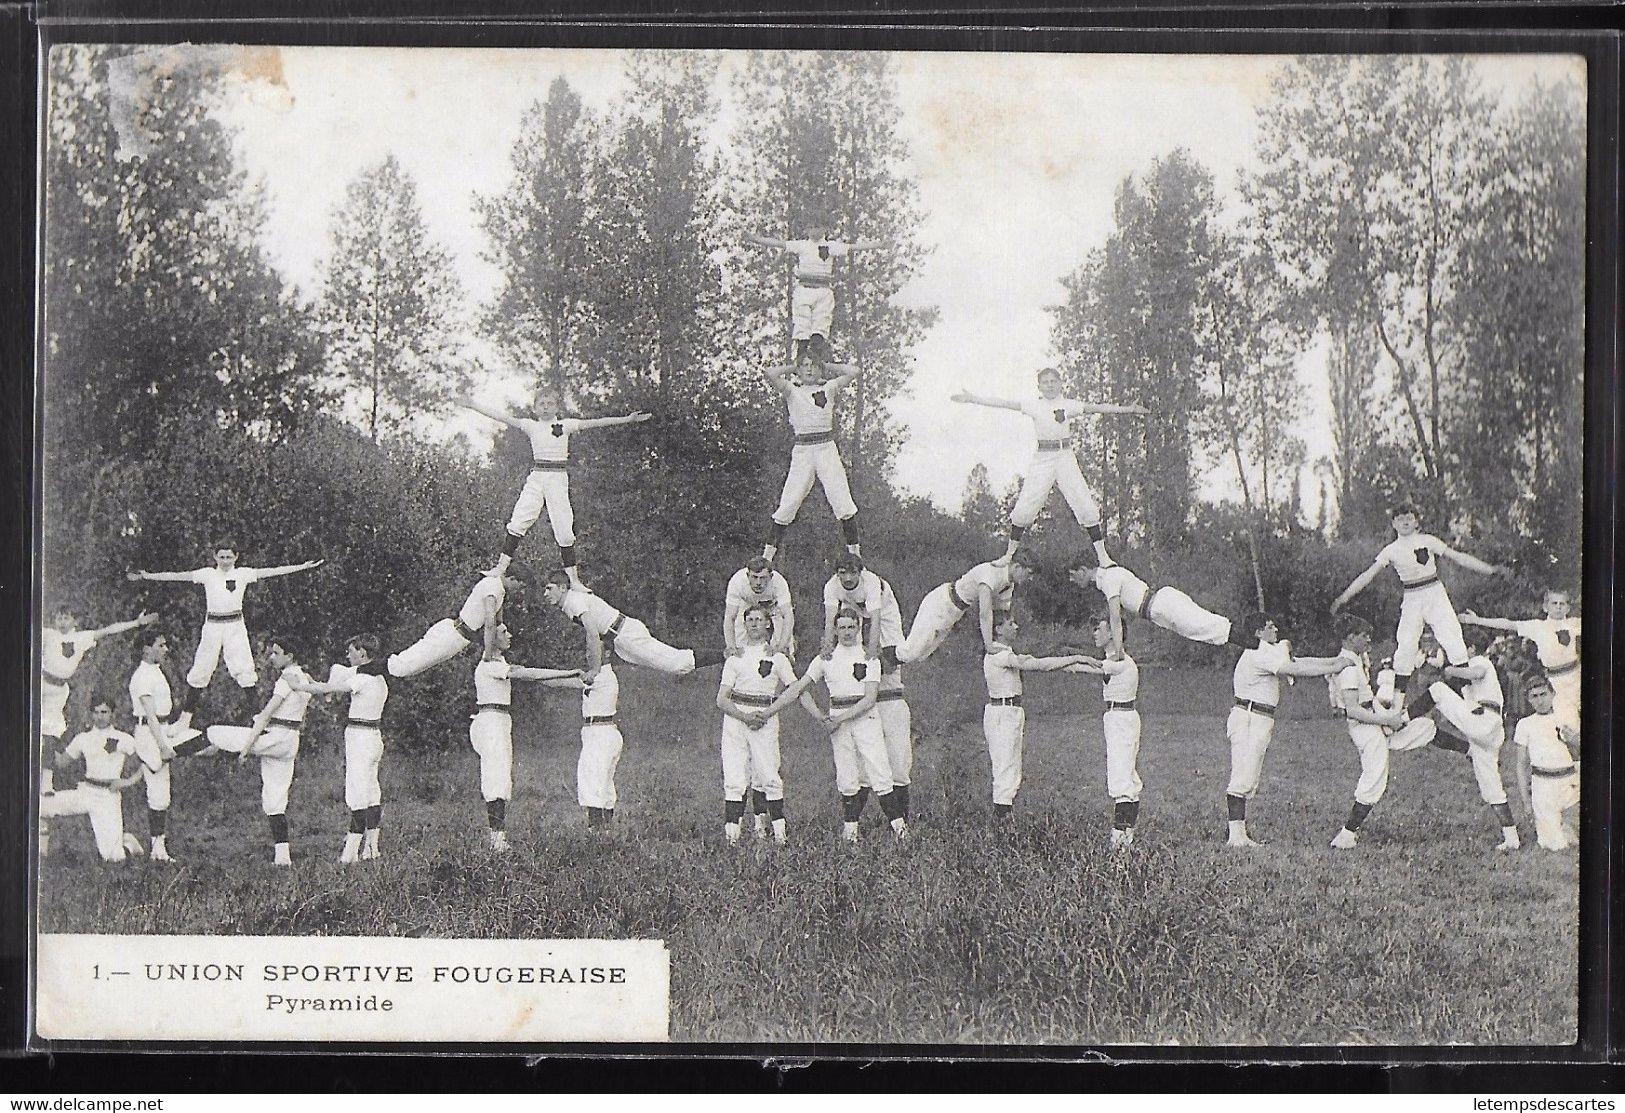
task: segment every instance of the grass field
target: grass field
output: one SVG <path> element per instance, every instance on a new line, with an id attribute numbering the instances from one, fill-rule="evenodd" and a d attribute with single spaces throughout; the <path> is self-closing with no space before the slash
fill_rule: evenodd
<path id="1" fill-rule="evenodd" d="M 1358 760 L 1341 724 L 1326 715 L 1323 684 L 1303 681 L 1287 698 L 1250 824 L 1266 848 L 1242 853 L 1223 847 L 1228 672 L 1144 670 L 1141 772 L 1147 786 L 1135 849 L 1110 853 L 1098 682 L 1079 676 L 1030 680 L 1025 782 L 1009 830 L 992 829 L 977 662 L 958 640 L 908 677 L 919 740 L 914 780 L 915 846 L 900 853 L 871 803 L 862 846 L 842 847 L 828 742 L 798 711 L 787 712 L 783 746 L 792 846 L 723 845 L 714 672 L 677 682 L 623 667 L 624 753 L 615 833 L 589 837 L 574 802 L 575 708 L 571 700 L 527 694 L 516 722 L 516 793 L 509 812 L 514 851 L 500 858 L 485 851 L 476 758 L 464 740 L 440 753 L 413 756 L 398 745 L 386 756 L 384 860 L 346 868 L 334 863 L 344 827 L 337 734 L 307 734 L 293 794 L 294 870 L 271 868 L 254 767 L 211 757 L 177 768 L 171 844 L 180 866 L 100 864 L 83 820 L 59 821 L 42 873 L 41 930 L 69 932 L 663 938 L 672 952 L 672 1038 L 678 1041 L 1128 1044 L 1560 1044 L 1574 1040 L 1577 1026 L 1577 858 L 1572 854 L 1494 852 L 1498 832 L 1463 758 L 1433 750 L 1397 755 L 1390 789 L 1355 852 L 1328 849 L 1349 805 Z M 144 834 L 139 788 L 126 795 L 130 828 Z"/>

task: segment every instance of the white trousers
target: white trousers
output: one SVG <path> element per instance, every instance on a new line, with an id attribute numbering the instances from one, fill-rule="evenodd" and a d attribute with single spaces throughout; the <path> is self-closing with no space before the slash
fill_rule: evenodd
<path id="1" fill-rule="evenodd" d="M 1230 776 L 1225 794 L 1250 798 L 1256 794 L 1261 780 L 1264 759 L 1273 735 L 1274 719 L 1266 715 L 1233 706 L 1227 720 L 1226 728 L 1231 754 Z"/>
<path id="2" fill-rule="evenodd" d="M 1578 805 L 1580 798 L 1580 774 L 1576 772 L 1565 777 L 1549 777 L 1531 774 L 1530 785 L 1531 805 L 1539 846 L 1551 850 L 1566 850 L 1571 844 L 1563 826 L 1562 812 Z"/>
<path id="3" fill-rule="evenodd" d="M 384 741 L 379 728 L 346 726 L 344 734 L 345 769 L 345 803 L 352 812 L 381 804 L 380 766 L 384 751 Z"/>
<path id="4" fill-rule="evenodd" d="M 42 681 L 40 689 L 40 729 L 43 736 L 60 739 L 67 735 L 67 725 L 65 719 L 65 713 L 70 693 L 69 685 L 57 685 Z"/>
<path id="5" fill-rule="evenodd" d="M 1444 649 L 1449 664 L 1463 665 L 1470 659 L 1457 616 L 1444 585 L 1437 582 L 1424 588 L 1404 591 L 1396 636 L 1396 647 L 1393 660 L 1395 672 L 1406 676 L 1414 671 L 1420 659 L 1420 638 L 1424 625 L 1432 630 L 1440 646 Z"/>
<path id="6" fill-rule="evenodd" d="M 486 802 L 509 799 L 512 794 L 512 776 L 513 756 L 511 715 L 491 710 L 481 710 L 472 718 L 469 729 L 471 746 L 480 758 L 480 786 L 482 798 Z"/>
<path id="7" fill-rule="evenodd" d="M 1010 519 L 1014 526 L 1030 527 L 1037 519 L 1053 489 L 1058 486 L 1079 525 L 1086 527 L 1101 525 L 1101 513 L 1098 501 L 1083 476 L 1076 457 L 1070 449 L 1038 451 L 1030 463 Z"/>
<path id="8" fill-rule="evenodd" d="M 150 767 L 143 768 L 143 783 L 147 808 L 156 811 L 165 811 L 171 806 L 171 762 L 162 762 L 156 774 Z"/>
<path id="9" fill-rule="evenodd" d="M 1390 745 L 1388 734 L 1381 726 L 1351 721 L 1347 724 L 1350 737 L 1359 755 L 1361 771 L 1354 793 L 1354 802 L 1365 805 L 1374 805 L 1382 799 L 1388 786 Z"/>
<path id="10" fill-rule="evenodd" d="M 1213 645 L 1228 644 L 1231 633 L 1231 619 L 1212 613 L 1199 605 L 1185 593 L 1171 586 L 1155 589 L 1147 617 L 1157 626 L 1193 641 Z"/>
<path id="11" fill-rule="evenodd" d="M 249 753 L 259 759 L 262 810 L 267 816 L 286 814 L 299 744 L 299 733 L 289 728 L 271 724 L 254 743 Z M 222 751 L 241 754 L 248 745 L 253 730 L 249 727 L 226 725 L 212 725 L 207 730 L 208 741 Z"/>
<path id="12" fill-rule="evenodd" d="M 520 537 L 526 536 L 545 508 L 557 545 L 564 547 L 574 545 L 573 510 L 570 502 L 568 471 L 549 470 L 531 470 L 524 484 L 506 528 L 509 534 Z"/>
<path id="13" fill-rule="evenodd" d="M 194 688 L 204 688 L 210 683 L 223 654 L 229 674 L 241 687 L 250 688 L 257 684 L 258 676 L 245 623 L 241 619 L 228 622 L 205 621 L 194 661 L 185 678 L 188 685 Z"/>
<path id="14" fill-rule="evenodd" d="M 585 808 L 613 809 L 618 801 L 614 780 L 624 741 L 618 726 L 613 724 L 583 725 L 581 733 L 582 746 L 577 768 L 577 789 L 579 805 Z"/>
<path id="15" fill-rule="evenodd" d="M 876 795 L 886 795 L 893 789 L 893 780 L 882 726 L 878 715 L 872 710 L 859 718 L 842 724 L 831 733 L 831 740 L 838 793 L 843 796 L 854 795 L 867 784 Z"/>
<path id="16" fill-rule="evenodd" d="M 452 660 L 471 644 L 462 634 L 453 618 L 445 618 L 434 623 L 416 643 L 388 658 L 387 669 L 389 675 L 400 678 L 413 676 L 439 664 Z"/>
<path id="17" fill-rule="evenodd" d="M 1115 801 L 1139 801 L 1143 789 L 1143 783 L 1137 772 L 1137 757 L 1140 744 L 1142 724 L 1138 711 L 1131 709 L 1108 709 L 1103 714 L 1103 730 L 1106 749 L 1108 794 Z"/>
<path id="18" fill-rule="evenodd" d="M 993 800 L 995 804 L 1012 804 L 1022 781 L 1022 773 L 1025 713 L 1023 707 L 988 704 L 984 708 L 983 726 L 991 764 Z"/>
<path id="19" fill-rule="evenodd" d="M 1461 696 L 1442 682 L 1431 684 L 1429 690 L 1441 715 L 1469 742 L 1469 755 L 1483 802 L 1492 805 L 1507 803 L 1507 796 L 1499 765 L 1499 756 L 1504 740 L 1504 728 L 1501 715 L 1492 709 L 1479 709 L 1480 705 Z"/>
<path id="20" fill-rule="evenodd" d="M 694 650 L 674 647 L 652 636 L 643 621 L 625 617 L 613 642 L 614 655 L 624 661 L 650 668 L 674 676 L 682 676 L 695 671 Z"/>
<path id="21" fill-rule="evenodd" d="M 798 283 L 793 287 L 792 300 L 792 338 L 798 340 L 805 340 L 814 335 L 822 335 L 827 339 L 831 338 L 834 304 L 834 290 L 829 287 L 805 286 Z"/>
<path id="22" fill-rule="evenodd" d="M 40 819 L 84 814 L 89 817 L 96 846 L 100 857 L 106 861 L 124 861 L 126 856 L 122 844 L 124 828 L 120 793 L 103 787 L 83 783 L 75 788 L 54 793 L 40 799 Z"/>
<path id="23" fill-rule="evenodd" d="M 908 663 L 924 660 L 937 650 L 954 627 L 967 612 L 958 608 L 952 601 L 951 585 L 943 584 L 932 590 L 922 599 L 907 637 L 897 649 L 897 657 L 900 662 Z"/>
<path id="24" fill-rule="evenodd" d="M 788 526 L 794 521 L 815 480 L 821 487 L 835 517 L 839 520 L 847 519 L 858 512 L 851 494 L 847 475 L 835 441 L 814 444 L 797 444 L 792 447 L 789 469 L 778 506 L 771 519 L 779 525 Z"/>
<path id="25" fill-rule="evenodd" d="M 721 752 L 724 798 L 729 801 L 742 801 L 747 789 L 753 789 L 769 800 L 783 800 L 783 785 L 780 769 L 779 718 L 775 717 L 759 728 L 751 729 L 744 723 L 730 716 L 724 716 L 721 735 Z"/>
<path id="26" fill-rule="evenodd" d="M 913 760 L 911 710 L 906 699 L 883 699 L 876 703 L 876 711 L 880 720 L 893 786 L 905 786 L 910 784 Z M 887 689 L 883 680 L 881 694 L 884 698 Z"/>

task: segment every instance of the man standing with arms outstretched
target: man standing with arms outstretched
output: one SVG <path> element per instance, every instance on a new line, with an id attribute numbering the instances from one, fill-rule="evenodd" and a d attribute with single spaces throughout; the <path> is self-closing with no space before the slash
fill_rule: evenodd
<path id="1" fill-rule="evenodd" d="M 178 710 L 185 713 L 194 707 L 198 696 L 209 685 L 223 654 L 228 671 L 244 693 L 253 693 L 258 676 L 243 614 L 243 597 L 248 584 L 317 568 L 323 560 L 265 568 L 237 567 L 238 554 L 234 546 L 223 542 L 214 548 L 214 566 L 182 572 L 148 572 L 140 569 L 126 574 L 129 581 L 182 582 L 199 584 L 205 589 L 207 612 L 194 662 L 186 676 L 186 686 Z"/>
<path id="2" fill-rule="evenodd" d="M 1071 421 L 1086 413 L 1145 415 L 1152 412 L 1141 406 L 1085 402 L 1061 396 L 1062 378 L 1055 369 L 1045 369 L 1038 374 L 1040 398 L 1024 402 L 977 395 L 964 390 L 952 395 L 952 401 L 1021 412 L 1033 422 L 1037 440 L 1037 450 L 1027 470 L 1016 505 L 1011 512 L 1010 538 L 1004 560 L 1013 557 L 1025 534 L 1039 516 L 1051 492 L 1058 485 L 1078 524 L 1085 529 L 1094 547 L 1098 563 L 1105 568 L 1113 562 L 1106 549 L 1099 502 L 1081 472 L 1073 446 Z"/>
<path id="3" fill-rule="evenodd" d="M 858 509 L 852 497 L 847 474 L 836 445 L 833 427 L 835 399 L 839 391 L 859 377 L 858 369 L 848 365 L 830 364 L 822 367 L 823 375 L 814 367 L 805 379 L 794 366 L 764 367 L 763 373 L 786 400 L 789 418 L 794 434 L 790 463 L 779 504 L 771 516 L 769 540 L 764 546 L 763 557 L 773 560 L 787 528 L 793 523 L 815 480 L 822 488 L 841 529 L 844 544 L 850 553 L 859 553 Z"/>
<path id="4" fill-rule="evenodd" d="M 389 690 L 378 638 L 368 633 L 350 637 L 345 646 L 347 664 L 332 664 L 327 683 L 293 679 L 289 685 L 296 691 L 316 695 L 345 695 L 349 696 L 344 737 L 345 802 L 351 818 L 339 862 L 345 864 L 381 858 L 380 840 L 382 801 L 380 770 L 384 749 L 381 718 Z"/>
<path id="5" fill-rule="evenodd" d="M 511 704 L 511 682 L 518 681 L 542 683 L 580 677 L 579 669 L 552 669 L 514 665 L 506 660 L 505 653 L 513 644 L 508 626 L 499 624 L 496 629 L 494 650 L 485 655 L 473 671 L 477 707 L 470 721 L 470 743 L 480 761 L 480 790 L 487 814 L 487 838 L 490 849 L 500 853 L 510 849 L 506 831 L 507 804 L 512 795 L 513 767 Z"/>
<path id="6" fill-rule="evenodd" d="M 1464 666 L 1469 658 L 1456 612 L 1439 574 L 1438 556 L 1483 575 L 1503 574 L 1504 569 L 1455 550 L 1431 534 L 1419 533 L 1419 516 L 1409 505 L 1395 509 L 1391 521 L 1397 538 L 1382 549 L 1373 564 L 1361 574 L 1330 604 L 1333 613 L 1368 586 L 1385 566 L 1393 569 L 1401 582 L 1403 592 L 1394 659 L 1395 680 L 1401 689 L 1408 689 L 1410 678 L 1419 662 L 1419 642 L 1424 626 L 1432 630 L 1452 666 Z"/>
<path id="7" fill-rule="evenodd" d="M 576 565 L 573 509 L 570 500 L 568 465 L 570 437 L 576 433 L 649 421 L 651 414 L 639 411 L 623 416 L 592 419 L 567 418 L 557 415 L 558 401 L 545 391 L 538 398 L 552 400 L 552 414 L 540 413 L 534 419 L 512 415 L 483 405 L 466 396 L 459 396 L 452 401 L 523 433 L 531 444 L 532 466 L 507 525 L 502 553 L 490 574 L 499 576 L 506 571 L 520 544 L 545 508 L 560 552 L 561 563 L 576 586 L 581 586 Z"/>
<path id="8" fill-rule="evenodd" d="M 818 228 L 803 239 L 787 240 L 751 234 L 745 238 L 756 245 L 793 254 L 796 258 L 794 286 L 792 292 L 792 336 L 795 347 L 795 361 L 798 366 L 810 355 L 816 362 L 828 362 L 834 307 L 833 279 L 834 259 L 849 256 L 852 251 L 875 249 L 884 245 L 880 240 L 839 241 L 825 222 L 811 221 Z"/>
<path id="9" fill-rule="evenodd" d="M 1252 612 L 1245 620 L 1241 629 L 1257 641 L 1255 647 L 1242 652 L 1233 672 L 1234 703 L 1225 726 L 1231 754 L 1230 775 L 1226 790 L 1228 822 L 1228 846 L 1238 849 L 1262 845 L 1248 836 L 1246 804 L 1259 788 L 1265 754 L 1271 741 L 1283 677 L 1329 676 L 1343 670 L 1352 659 L 1345 654 L 1324 658 L 1292 658 L 1290 645 L 1281 640 L 1276 619 L 1264 612 Z"/>

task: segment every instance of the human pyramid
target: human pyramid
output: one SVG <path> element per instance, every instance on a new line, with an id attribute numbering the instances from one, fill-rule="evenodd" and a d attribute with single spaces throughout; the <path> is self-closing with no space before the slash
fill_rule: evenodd
<path id="1" fill-rule="evenodd" d="M 1527 682 L 1533 713 L 1514 732 L 1539 844 L 1555 851 L 1572 845 L 1562 814 L 1578 802 L 1579 625 L 1566 592 L 1547 592 L 1544 619 L 1517 621 L 1456 614 L 1437 572 L 1440 557 L 1482 575 L 1503 572 L 1426 534 L 1409 506 L 1392 514 L 1396 538 L 1332 605 L 1334 613 L 1390 567 L 1404 587 L 1395 654 L 1373 670 L 1371 622 L 1339 613 L 1340 652 L 1331 657 L 1295 657 L 1274 616 L 1257 610 L 1236 625 L 1171 585 L 1152 585 L 1111 559 L 1098 504 L 1073 451 L 1072 422 L 1083 414 L 1146 415 L 1145 408 L 1067 399 L 1056 370 L 1039 372 L 1037 398 L 1021 402 L 958 392 L 956 402 L 1019 411 L 1031 420 L 1038 443 L 1011 516 L 1006 551 L 925 594 L 906 633 L 896 593 L 861 557 L 857 511 L 833 432 L 834 402 L 861 371 L 832 359 L 833 260 L 879 244 L 815 236 L 802 240 L 752 239 L 796 256 L 793 314 L 794 363 L 762 372 L 785 399 L 794 437 L 786 480 L 762 550 L 732 576 L 725 592 L 721 651 L 674 647 L 585 586 L 577 568 L 568 461 L 573 434 L 649 420 L 647 412 L 599 419 L 516 416 L 460 398 L 461 403 L 526 435 L 534 456 L 496 564 L 482 573 L 455 615 L 437 620 L 414 644 L 386 656 L 376 635 L 355 634 L 323 682 L 304 671 L 293 638 L 274 633 L 264 640 L 277 680 L 270 698 L 244 726 L 242 698 L 221 723 L 194 725 L 195 706 L 222 659 L 244 696 L 256 690 L 258 675 L 242 610 L 248 584 L 315 568 L 321 561 L 269 568 L 240 567 L 232 544 L 216 545 L 213 566 L 182 572 L 130 572 L 127 579 L 199 584 L 206 594 L 208 616 L 178 700 L 161 666 L 170 648 L 153 615 L 83 631 L 71 607 L 59 607 L 43 633 L 41 705 L 45 768 L 41 788 L 41 853 L 48 852 L 48 818 L 87 814 L 101 858 L 113 862 L 141 852 L 166 862 L 171 764 L 178 758 L 223 753 L 257 761 L 276 865 L 292 863 L 287 804 L 307 706 L 315 696 L 347 696 L 343 773 L 349 821 L 340 863 L 380 858 L 382 716 L 392 680 L 412 677 L 479 646 L 469 738 L 478 756 L 490 849 L 507 851 L 507 803 L 512 791 L 511 687 L 514 680 L 581 693 L 577 797 L 592 831 L 609 828 L 617 802 L 615 775 L 622 748 L 615 659 L 678 677 L 719 664 L 724 836 L 740 843 L 748 813 L 760 840 L 788 841 L 779 747 L 779 715 L 796 701 L 829 732 L 846 842 L 856 842 L 867 799 L 874 796 L 897 842 L 908 843 L 913 742 L 902 668 L 930 657 L 968 613 L 975 612 L 988 700 L 983 715 L 996 822 L 1008 822 L 1023 775 L 1023 673 L 1058 672 L 1101 677 L 1112 848 L 1133 846 L 1143 784 L 1137 770 L 1141 728 L 1138 666 L 1126 649 L 1129 621 L 1139 619 L 1196 642 L 1240 648 L 1226 729 L 1231 757 L 1226 799 L 1229 847 L 1257 847 L 1247 828 L 1247 804 L 1259 787 L 1285 678 L 1326 676 L 1334 709 L 1345 721 L 1362 766 L 1349 815 L 1330 845 L 1349 850 L 1387 787 L 1390 754 L 1430 746 L 1465 755 L 1503 834 L 1498 850 L 1521 846 L 1500 769 L 1504 700 L 1495 664 L 1483 647 L 1490 630 L 1517 634 L 1535 642 L 1544 672 Z M 1014 595 L 1033 570 L 1020 545 L 1056 486 L 1092 544 L 1067 572 L 1072 583 L 1104 597 L 1092 627 L 1093 649 L 1042 657 L 1019 651 Z M 543 598 L 583 631 L 586 668 L 542 668 L 511 664 L 503 604 L 528 578 L 512 559 L 545 510 L 560 553 L 560 567 L 545 578 Z M 820 649 L 796 676 L 793 594 L 773 558 L 816 481 L 835 514 L 845 548 L 822 592 L 824 619 Z M 135 733 L 116 729 L 111 700 L 94 702 L 91 726 L 61 749 L 70 680 L 99 640 L 138 629 L 139 662 L 128 682 Z M 150 845 L 123 830 L 121 791 L 144 781 Z M 77 788 L 55 789 L 52 770 L 84 765 Z M 827 711 L 811 695 L 817 683 L 827 692 Z"/>

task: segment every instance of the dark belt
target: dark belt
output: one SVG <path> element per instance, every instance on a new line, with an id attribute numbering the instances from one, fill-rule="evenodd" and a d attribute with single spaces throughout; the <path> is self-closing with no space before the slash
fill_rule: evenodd
<path id="1" fill-rule="evenodd" d="M 65 687 L 69 684 L 69 678 L 60 677 L 47 671 L 42 671 L 42 682 L 48 686 Z"/>
<path id="2" fill-rule="evenodd" d="M 1066 449 L 1071 447 L 1073 443 L 1070 438 L 1062 438 L 1064 439 L 1053 440 L 1039 439 L 1037 442 L 1037 447 L 1039 451 L 1052 451 Z"/>
<path id="3" fill-rule="evenodd" d="M 451 619 L 458 633 L 467 641 L 471 642 L 475 639 L 477 631 L 461 621 L 460 616 L 455 616 Z"/>
<path id="4" fill-rule="evenodd" d="M 206 615 L 206 622 L 234 622 L 242 620 L 244 614 L 240 609 L 239 611 L 222 614 L 215 614 L 211 613 Z"/>
<path id="5" fill-rule="evenodd" d="M 877 702 L 892 701 L 900 701 L 905 699 L 905 693 L 902 688 L 882 690 L 877 694 Z"/>
<path id="6" fill-rule="evenodd" d="M 269 720 L 268 725 L 276 725 L 286 727 L 298 732 L 302 727 L 302 720 L 297 720 L 273 717 Z"/>
<path id="7" fill-rule="evenodd" d="M 810 433 L 795 433 L 794 440 L 795 445 L 812 445 L 832 442 L 834 438 L 833 431 Z"/>
<path id="8" fill-rule="evenodd" d="M 1148 585 L 1137 612 L 1138 617 L 1145 619 L 1149 619 L 1149 614 L 1154 598 L 1161 589 L 1158 587 L 1151 587 Z"/>
<path id="9" fill-rule="evenodd" d="M 1109 711 L 1116 710 L 1134 710 L 1136 705 L 1136 700 L 1120 701 L 1113 701 L 1107 700 L 1105 706 L 1105 710 Z"/>
<path id="10" fill-rule="evenodd" d="M 617 721 L 614 715 L 607 716 L 589 716 L 582 718 L 583 726 L 598 725 L 614 725 Z"/>
<path id="11" fill-rule="evenodd" d="M 961 612 L 968 610 L 970 606 L 957 592 L 955 585 L 952 582 L 947 585 L 951 602 Z"/>
<path id="12" fill-rule="evenodd" d="M 736 703 L 765 707 L 771 705 L 774 701 L 774 697 L 734 691 L 731 698 Z"/>
<path id="13" fill-rule="evenodd" d="M 1008 697 L 993 697 L 988 700 L 988 706 L 1017 707 L 1022 707 L 1022 696 L 1017 695 Z"/>
<path id="14" fill-rule="evenodd" d="M 505 714 L 510 714 L 510 705 L 505 703 L 499 703 L 481 702 L 477 704 L 476 713 L 487 711 L 496 711 Z"/>
<path id="15" fill-rule="evenodd" d="M 624 614 L 617 613 L 616 617 L 607 627 L 603 637 L 612 641 L 617 638 L 620 630 L 625 620 Z"/>
<path id="16" fill-rule="evenodd" d="M 81 784 L 88 784 L 97 787 L 110 790 L 114 789 L 114 781 L 88 776 L 81 777 Z"/>
<path id="17" fill-rule="evenodd" d="M 832 707 L 836 707 L 845 708 L 854 706 L 863 700 L 864 696 L 831 696 L 830 701 Z"/>
<path id="18" fill-rule="evenodd" d="M 1476 714 L 1483 714 L 1488 710 L 1492 710 L 1498 715 L 1502 714 L 1503 710 L 1502 706 L 1494 702 L 1486 701 L 1480 703 L 1474 707 L 1471 713 Z"/>
<path id="19" fill-rule="evenodd" d="M 1427 577 L 1421 580 L 1407 583 L 1402 581 L 1402 587 L 1404 591 L 1420 590 L 1420 589 L 1431 586 L 1439 582 L 1438 576 L 1435 574 Z"/>
<path id="20" fill-rule="evenodd" d="M 822 289 L 829 289 L 833 284 L 833 276 L 818 276 L 810 277 L 797 274 L 794 279 L 797 285 L 809 288 Z"/>
<path id="21" fill-rule="evenodd" d="M 1234 702 L 1235 706 L 1247 711 L 1273 718 L 1277 709 L 1275 705 L 1245 699 L 1237 697 Z"/>
<path id="22" fill-rule="evenodd" d="M 568 461 L 564 460 L 534 460 L 531 466 L 531 471 L 568 471 Z"/>
<path id="23" fill-rule="evenodd" d="M 1576 659 L 1567 664 L 1543 669 L 1549 678 L 1555 676 L 1565 674 L 1574 671 L 1580 667 L 1580 661 Z"/>
<path id="24" fill-rule="evenodd" d="M 345 724 L 349 727 L 354 727 L 378 729 L 382 720 L 371 720 L 348 717 Z"/>
<path id="25" fill-rule="evenodd" d="M 1552 778 L 1559 778 L 1568 776 L 1577 772 L 1577 767 L 1572 764 L 1563 768 L 1553 769 L 1531 766 L 1531 773 L 1536 776 Z"/>

